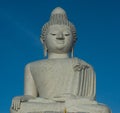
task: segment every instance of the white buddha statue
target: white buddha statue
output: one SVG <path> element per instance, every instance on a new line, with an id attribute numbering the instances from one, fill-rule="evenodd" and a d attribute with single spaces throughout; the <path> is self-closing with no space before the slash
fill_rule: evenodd
<path id="1" fill-rule="evenodd" d="M 13 113 L 30 113 L 53 112 L 70 112 L 91 113 L 111 113 L 111 112 L 108 107 L 102 104 L 97 103 L 95 99 L 96 93 L 96 79 L 95 74 L 93 68 L 89 64 L 82 60 L 75 57 L 73 57 L 73 48 L 75 44 L 76 40 L 76 31 L 74 25 L 70 22 L 68 21 L 67 16 L 65 12 L 62 8 L 57 7 L 51 14 L 50 20 L 43 26 L 42 30 L 41 41 L 44 47 L 44 55 L 48 57 L 48 59 L 39 60 L 39 61 L 32 62 L 26 65 L 25 70 L 24 92 L 24 96 L 20 96 L 16 97 L 13 98 L 11 107 L 10 112 Z"/>

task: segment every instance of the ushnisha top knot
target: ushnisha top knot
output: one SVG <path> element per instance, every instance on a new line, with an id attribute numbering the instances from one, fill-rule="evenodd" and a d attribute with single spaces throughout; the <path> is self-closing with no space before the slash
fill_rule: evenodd
<path id="1" fill-rule="evenodd" d="M 58 16 L 59 17 L 63 17 L 61 18 L 67 19 L 67 16 L 65 11 L 63 11 L 65 10 L 60 7 L 58 7 L 54 9 L 51 14 L 50 20 L 53 19 L 53 18 Z"/>
<path id="2" fill-rule="evenodd" d="M 52 12 L 51 15 L 60 14 L 66 15 L 66 12 L 64 11 L 65 10 L 60 7 L 56 7 Z"/>

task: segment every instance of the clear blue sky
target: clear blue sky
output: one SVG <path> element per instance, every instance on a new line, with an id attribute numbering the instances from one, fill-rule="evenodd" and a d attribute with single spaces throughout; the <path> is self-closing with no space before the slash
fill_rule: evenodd
<path id="1" fill-rule="evenodd" d="M 77 34 L 78 40 L 76 44 L 75 51 L 75 56 L 83 59 L 89 63 L 93 66 L 96 72 L 97 78 L 97 102 L 103 103 L 107 105 L 112 109 L 113 113 L 120 113 L 120 1 L 118 0 L 32 0 L 34 1 L 26 0 L 19 0 L 21 1 L 13 0 L 5 1 L 7 0 L 1 0 L 0 3 L 0 76 L 1 74 L 0 83 L 0 113 L 9 113 L 9 108 L 13 97 L 19 95 L 23 95 L 24 68 L 27 63 L 33 61 L 38 60 L 43 58 L 43 51 L 41 43 L 39 42 L 39 38 L 41 30 L 42 25 L 48 20 L 51 12 L 55 7 L 59 6 L 65 9 L 69 18 L 69 20 L 75 24 L 77 30 Z"/>

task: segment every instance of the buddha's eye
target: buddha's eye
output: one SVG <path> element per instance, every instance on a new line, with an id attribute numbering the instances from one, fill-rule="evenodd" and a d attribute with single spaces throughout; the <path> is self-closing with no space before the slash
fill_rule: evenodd
<path id="1" fill-rule="evenodd" d="M 54 33 L 53 33 L 49 33 L 53 36 L 57 35 Z"/>
<path id="2" fill-rule="evenodd" d="M 71 34 L 67 33 L 63 35 L 68 36 Z"/>

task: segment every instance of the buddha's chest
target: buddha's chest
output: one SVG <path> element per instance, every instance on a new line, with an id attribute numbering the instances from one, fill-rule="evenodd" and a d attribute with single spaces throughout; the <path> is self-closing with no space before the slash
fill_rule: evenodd
<path id="1" fill-rule="evenodd" d="M 60 80 L 67 78 L 70 78 L 68 77 L 73 76 L 74 73 L 73 68 L 73 62 L 70 60 L 64 61 L 66 60 L 49 60 L 51 61 L 46 61 L 39 64 L 33 67 L 32 67 L 31 71 L 32 69 L 32 74 L 35 80 L 43 81 L 50 80 L 48 81 L 53 80 L 59 79 Z"/>
<path id="2" fill-rule="evenodd" d="M 52 95 L 53 91 L 55 95 L 55 91 L 56 92 L 56 96 L 59 91 L 61 92 L 65 92 L 66 89 L 66 91 L 70 90 L 70 89 L 72 82 L 72 81 L 74 77 L 73 64 L 72 60 L 66 60 L 68 61 L 62 60 L 58 61 L 52 60 L 48 61 L 43 62 L 36 66 L 31 69 L 32 70 L 32 74 L 36 84 L 40 92 L 44 92 L 44 94 L 42 95 L 44 95 L 48 92 Z"/>

